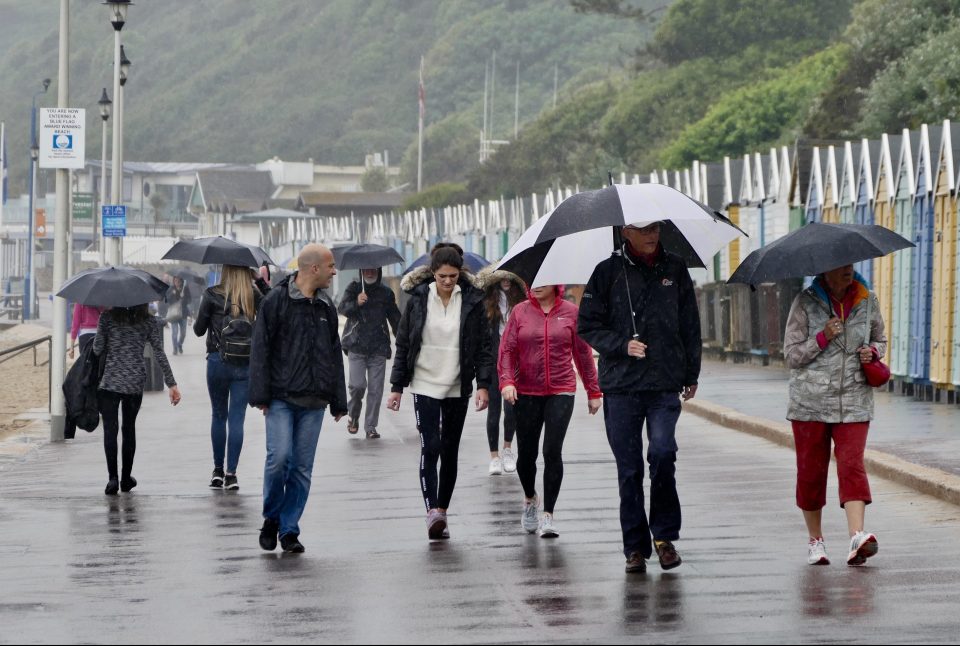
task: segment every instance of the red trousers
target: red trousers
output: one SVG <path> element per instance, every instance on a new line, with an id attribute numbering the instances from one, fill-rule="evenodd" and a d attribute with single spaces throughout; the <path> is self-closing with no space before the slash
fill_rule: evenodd
<path id="1" fill-rule="evenodd" d="M 794 435 L 797 460 L 797 476 L 796 497 L 798 507 L 806 511 L 816 511 L 826 506 L 826 491 L 832 439 L 836 456 L 839 485 L 839 496 L 841 508 L 849 501 L 862 501 L 869 505 L 872 500 L 864 462 L 864 454 L 869 422 L 832 424 L 817 422 L 791 420 Z"/>

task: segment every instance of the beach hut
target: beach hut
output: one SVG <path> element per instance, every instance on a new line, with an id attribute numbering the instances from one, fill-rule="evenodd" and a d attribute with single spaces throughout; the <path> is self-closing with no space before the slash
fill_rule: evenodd
<path id="1" fill-rule="evenodd" d="M 765 172 L 762 157 L 759 153 L 743 155 L 744 171 L 742 181 L 739 214 L 742 228 L 748 236 L 746 240 L 741 243 L 744 258 L 751 252 L 760 248 L 764 243 L 763 220 L 763 203 L 766 191 L 764 178 Z"/>
<path id="2" fill-rule="evenodd" d="M 783 146 L 779 149 L 771 148 L 769 155 L 768 179 L 766 185 L 766 195 L 763 203 L 764 225 L 763 229 L 764 237 L 763 244 L 768 244 L 788 233 L 790 229 L 791 206 L 790 199 L 792 168 L 789 147 Z"/>
<path id="3" fill-rule="evenodd" d="M 742 227 L 740 217 L 740 196 L 744 171 L 744 164 L 742 159 L 732 160 L 728 157 L 724 157 L 724 196 L 723 201 L 728 218 L 736 225 Z M 739 265 L 742 259 L 746 254 L 741 255 L 741 238 L 737 238 L 722 252 L 721 263 L 721 274 L 722 280 L 727 280 L 732 273 Z"/>
<path id="4" fill-rule="evenodd" d="M 873 166 L 880 155 L 881 140 L 868 140 L 864 138 L 860 143 L 858 154 L 858 161 L 855 171 L 856 181 L 854 195 L 854 204 L 853 223 L 867 225 L 874 224 L 875 217 L 874 208 L 874 199 L 875 191 Z M 869 260 L 855 264 L 855 269 L 873 285 L 873 261 Z"/>
<path id="5" fill-rule="evenodd" d="M 894 199 L 896 192 L 896 177 L 894 171 L 893 151 L 899 151 L 901 136 L 883 134 L 880 141 L 874 185 L 873 204 L 874 222 L 891 230 L 896 230 L 894 210 Z M 878 298 L 888 337 L 893 329 L 893 311 L 894 257 L 889 255 L 874 259 L 873 272 L 873 286 Z M 888 343 L 888 356 L 890 352 Z"/>
<path id="6" fill-rule="evenodd" d="M 838 174 L 839 187 L 838 194 L 838 223 L 853 223 L 855 218 L 856 194 L 856 175 L 854 169 L 854 151 L 852 142 L 846 141 L 843 146 L 843 152 Z"/>
<path id="7" fill-rule="evenodd" d="M 892 327 L 888 333 L 890 348 L 890 366 L 892 374 L 899 377 L 907 377 L 909 373 L 909 350 L 912 284 L 913 267 L 916 250 L 911 248 L 894 253 L 893 305 Z M 896 232 L 908 239 L 912 239 L 914 216 L 913 202 L 916 191 L 913 152 L 918 149 L 920 137 L 918 132 L 904 129 L 899 153 L 896 173 L 894 201 L 894 213 Z"/>
<path id="8" fill-rule="evenodd" d="M 824 175 L 823 170 L 826 166 L 827 156 L 826 148 L 818 146 L 813 146 L 810 159 L 810 166 L 804 212 L 804 223 L 821 222 L 825 200 L 824 183 Z"/>
<path id="9" fill-rule="evenodd" d="M 955 161 L 960 157 L 960 123 L 953 124 L 948 120 L 944 120 L 933 181 L 933 207 L 934 217 L 932 237 L 933 264 L 932 268 L 930 342 L 930 379 L 934 384 L 943 385 L 952 383 L 951 364 L 954 339 L 953 332 L 955 301 L 957 256 L 957 226 Z"/>
<path id="10" fill-rule="evenodd" d="M 952 330 L 951 369 L 951 383 L 955 386 L 960 386 L 960 175 L 955 180 L 954 206 L 957 210 L 955 217 L 955 230 L 953 235 L 957 237 L 957 255 L 954 282 L 954 312 Z"/>
<path id="11" fill-rule="evenodd" d="M 836 146 L 828 145 L 826 151 L 826 163 L 823 167 L 822 185 L 823 189 L 823 198 L 820 221 L 826 223 L 839 223 L 839 191 Z"/>
<path id="12" fill-rule="evenodd" d="M 913 241 L 916 245 L 912 274 L 912 285 L 910 325 L 909 376 L 917 383 L 929 382 L 930 356 L 930 329 L 932 304 L 933 244 L 934 217 L 933 206 L 933 183 L 936 170 L 932 165 L 930 141 L 940 139 L 941 126 L 931 127 L 924 123 L 921 127 L 919 146 L 917 152 L 915 172 L 916 193 L 914 199 Z"/>

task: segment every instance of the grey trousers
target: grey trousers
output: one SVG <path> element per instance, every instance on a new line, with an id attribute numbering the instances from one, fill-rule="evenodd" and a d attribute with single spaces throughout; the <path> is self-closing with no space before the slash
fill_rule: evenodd
<path id="1" fill-rule="evenodd" d="M 364 393 L 368 391 L 367 408 L 364 423 L 364 430 L 369 431 L 377 427 L 384 389 L 385 377 L 386 358 L 381 356 L 365 355 L 349 352 L 349 394 L 348 415 L 359 427 L 359 420 L 362 409 Z"/>

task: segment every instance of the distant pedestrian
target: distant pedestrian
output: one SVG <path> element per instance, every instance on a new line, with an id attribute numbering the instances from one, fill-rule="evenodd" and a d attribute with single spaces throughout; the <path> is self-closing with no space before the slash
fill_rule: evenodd
<path id="1" fill-rule="evenodd" d="M 238 490 L 237 470 L 244 437 L 244 422 L 248 402 L 249 364 L 254 322 L 264 295 L 270 289 L 261 275 L 254 274 L 248 267 L 223 265 L 220 283 L 204 291 L 193 327 L 196 336 L 206 336 L 207 365 L 206 376 L 212 411 L 211 420 L 211 433 L 214 467 L 209 487 Z"/>
<path id="2" fill-rule="evenodd" d="M 845 510 L 851 543 L 847 559 L 848 566 L 862 565 L 879 550 L 876 535 L 864 531 L 865 507 L 872 499 L 864 463 L 864 453 L 870 421 L 874 412 L 873 390 L 864 377 L 863 365 L 877 361 L 885 354 L 887 341 L 878 298 L 870 291 L 866 281 L 848 265 L 822 274 L 794 300 L 789 314 L 784 341 L 784 355 L 791 370 L 788 418 L 792 422 L 797 460 L 796 502 L 802 511 L 809 535 L 808 564 L 829 564 L 821 527 L 822 509 L 826 503 L 826 489 L 832 440 L 836 456 L 840 505 Z"/>
<path id="3" fill-rule="evenodd" d="M 149 343 L 156 359 L 161 367 L 171 403 L 175 406 L 180 402 L 181 395 L 163 348 L 160 320 L 150 315 L 148 304 L 125 308 L 113 308 L 100 315 L 96 336 L 93 342 L 93 353 L 99 357 L 104 357 L 104 371 L 99 383 L 98 400 L 104 431 L 104 446 L 108 471 L 108 482 L 104 494 L 116 495 L 118 491 L 128 492 L 137 485 L 132 470 L 136 448 L 136 419 L 141 405 L 146 379 L 144 348 Z M 118 474 L 117 461 L 118 433 L 122 430 L 122 471 Z M 119 421 L 122 408 L 122 428 Z"/>
<path id="4" fill-rule="evenodd" d="M 518 276 L 509 272 L 488 268 L 478 273 L 477 282 L 485 291 L 484 303 L 491 342 L 492 355 L 496 361 L 499 352 L 501 338 L 514 307 L 526 300 L 526 286 Z M 490 402 L 487 412 L 487 433 L 490 456 L 490 463 L 488 472 L 491 476 L 515 472 L 517 468 L 517 459 L 512 446 L 517 427 L 513 403 L 503 401 L 496 371 L 494 371 L 492 384 L 489 393 Z M 503 420 L 503 451 L 499 450 L 501 411 Z"/>
<path id="5" fill-rule="evenodd" d="M 622 256 L 615 255 L 596 266 L 580 302 L 578 334 L 600 353 L 599 380 L 604 396 L 604 415 L 608 440 L 617 462 L 621 504 L 620 515 L 627 572 L 645 572 L 646 562 L 655 547 L 662 569 L 679 567 L 681 558 L 672 542 L 680 538 L 681 508 L 676 486 L 676 424 L 681 413 L 680 392 L 685 401 L 695 396 L 701 364 L 700 319 L 692 280 L 682 258 L 665 251 L 660 242 L 660 222 L 642 226 L 626 226 L 623 230 Z M 643 482 L 645 467 L 642 430 L 646 422 L 651 495 L 649 521 L 644 508 Z"/>
<path id="6" fill-rule="evenodd" d="M 278 540 L 284 552 L 303 552 L 299 523 L 309 495 L 314 461 L 325 410 L 327 406 L 337 422 L 347 413 L 346 389 L 336 310 L 324 292 L 336 273 L 335 260 L 330 250 L 320 244 L 309 244 L 302 249 L 298 258 L 298 270 L 277 285 L 264 299 L 255 324 L 250 363 L 249 403 L 266 414 L 266 457 L 264 475 L 263 523 L 258 543 L 265 550 L 275 550 Z"/>
<path id="7" fill-rule="evenodd" d="M 420 479 L 427 515 L 428 538 L 433 539 L 449 538 L 447 514 L 456 482 L 459 446 L 475 378 L 477 383 L 476 410 L 483 411 L 489 403 L 488 390 L 492 381 L 493 362 L 483 303 L 483 291 L 474 286 L 468 273 L 463 270 L 463 252 L 459 246 L 451 243 L 439 243 L 433 248 L 429 266 L 418 268 L 404 278 L 401 287 L 410 294 L 396 339 L 396 354 L 391 375 L 392 390 L 387 406 L 392 411 L 399 410 L 403 389 L 409 387 L 413 395 L 417 426 L 421 439 Z"/>
<path id="8" fill-rule="evenodd" d="M 183 354 L 183 343 L 186 333 L 187 320 L 191 315 L 190 304 L 192 296 L 189 288 L 181 277 L 174 275 L 172 284 L 166 295 L 166 303 L 165 320 L 171 325 L 171 337 L 173 348 L 173 354 Z"/>
<path id="9" fill-rule="evenodd" d="M 503 400 L 514 405 L 517 418 L 518 463 L 517 470 L 525 495 L 521 523 L 522 528 L 529 533 L 539 532 L 541 538 L 556 538 L 560 534 L 554 523 L 554 511 L 563 478 L 562 446 L 572 416 L 577 385 L 574 362 L 588 395 L 588 413 L 593 416 L 600 409 L 602 400 L 592 348 L 577 335 L 577 306 L 563 299 L 564 286 L 535 287 L 529 294 L 529 300 L 516 306 L 503 334 L 499 351 L 498 371 Z M 540 499 L 536 490 L 537 461 L 542 433 L 544 437 L 543 515 L 539 513 Z"/>
<path id="10" fill-rule="evenodd" d="M 391 356 L 391 347 L 390 329 L 396 335 L 401 316 L 393 291 L 382 283 L 382 268 L 361 269 L 361 277 L 347 286 L 338 310 L 347 319 L 342 342 L 349 364 L 349 397 L 348 430 L 352 435 L 358 433 L 364 395 L 368 394 L 364 428 L 367 439 L 380 438 L 377 428 L 386 377 L 386 362 Z"/>

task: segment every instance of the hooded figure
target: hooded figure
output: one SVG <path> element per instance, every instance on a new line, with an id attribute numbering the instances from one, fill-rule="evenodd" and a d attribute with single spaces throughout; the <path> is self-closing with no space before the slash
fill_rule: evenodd
<path id="1" fill-rule="evenodd" d="M 347 319 L 342 342 L 343 351 L 349 358 L 349 380 L 348 431 L 352 434 L 358 433 L 364 395 L 369 385 L 369 397 L 364 429 L 368 440 L 380 437 L 376 429 L 386 376 L 385 369 L 386 361 L 391 355 L 390 327 L 396 337 L 401 316 L 393 291 L 382 283 L 382 269 L 361 269 L 359 280 L 349 283 L 337 311 Z"/>

